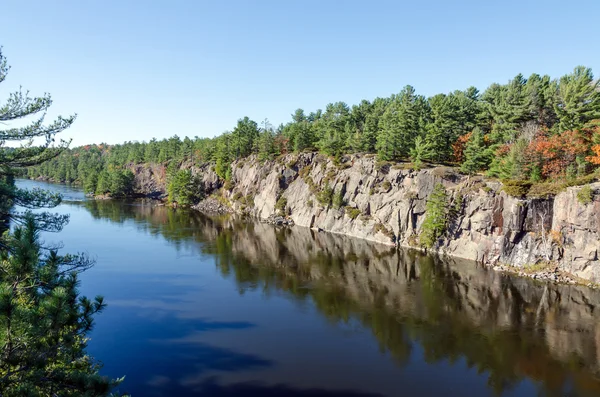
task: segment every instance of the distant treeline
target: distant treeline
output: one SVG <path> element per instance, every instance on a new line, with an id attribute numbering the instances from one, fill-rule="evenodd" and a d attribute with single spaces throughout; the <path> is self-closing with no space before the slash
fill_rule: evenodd
<path id="1" fill-rule="evenodd" d="M 258 123 L 246 117 L 239 120 L 233 130 L 212 138 L 181 139 L 177 136 L 159 141 L 155 139 L 145 142 L 128 142 L 117 145 L 88 145 L 67 150 L 58 157 L 28 170 L 29 177 L 46 177 L 57 181 L 82 183 L 88 192 L 123 194 L 128 189 L 126 185 L 131 176 L 123 167 L 132 163 L 168 163 L 174 171 L 184 161 L 195 163 L 215 162 L 215 171 L 224 179 L 229 179 L 231 161 L 256 153 L 261 161 L 291 152 L 316 151 L 338 158 L 349 153 L 375 153 L 381 161 L 411 161 L 417 168 L 425 163 L 453 163 L 466 173 L 486 172 L 490 176 L 504 179 L 536 181 L 578 177 L 589 174 L 600 164 L 600 86 L 589 68 L 577 67 L 572 73 L 557 79 L 533 74 L 528 78 L 518 75 L 506 84 L 493 84 L 481 93 L 474 87 L 428 98 L 417 94 L 412 86 L 407 86 L 391 97 L 365 100 L 351 107 L 343 102 L 330 103 L 326 107 L 307 114 L 302 108 L 295 111 L 290 122 L 275 128 L 266 120 Z"/>

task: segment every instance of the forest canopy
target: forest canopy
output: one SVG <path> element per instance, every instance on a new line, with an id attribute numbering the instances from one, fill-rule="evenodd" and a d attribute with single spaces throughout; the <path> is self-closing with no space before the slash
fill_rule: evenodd
<path id="1" fill-rule="evenodd" d="M 573 72 L 559 78 L 534 74 L 526 78 L 520 74 L 504 84 L 493 84 L 482 92 L 474 87 L 426 98 L 409 85 L 390 97 L 363 101 L 351 107 L 344 102 L 329 103 L 322 109 L 307 113 L 302 109 L 295 110 L 289 122 L 274 128 L 267 120 L 258 123 L 246 117 L 239 119 L 233 129 L 214 138 L 180 138 L 176 135 L 168 139 L 110 145 L 104 144 L 82 146 L 66 151 L 57 158 L 27 170 L 31 178 L 43 177 L 62 182 L 83 184 L 88 192 L 106 193 L 115 180 L 122 192 L 128 189 L 117 183 L 130 177 L 126 172 L 128 165 L 144 163 L 163 163 L 175 170 L 184 162 L 195 164 L 213 162 L 220 177 L 229 179 L 231 161 L 254 154 L 262 161 L 291 152 L 316 151 L 335 157 L 353 153 L 373 153 L 382 161 L 409 161 L 418 166 L 425 164 L 451 164 L 470 174 L 484 172 L 489 176 L 503 179 L 537 181 L 571 178 L 591 174 L 600 164 L 600 96 L 599 83 L 589 68 L 578 66 Z"/>

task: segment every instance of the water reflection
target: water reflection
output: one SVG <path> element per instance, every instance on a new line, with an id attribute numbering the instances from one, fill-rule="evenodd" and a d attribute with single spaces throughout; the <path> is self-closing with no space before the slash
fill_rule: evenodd
<path id="1" fill-rule="evenodd" d="M 176 211 L 142 202 L 88 201 L 80 204 L 94 217 L 115 223 L 134 222 L 137 231 L 163 237 L 181 251 L 211 256 L 223 277 L 233 279 L 240 294 L 260 290 L 265 295 L 281 293 L 298 304 L 313 306 L 332 323 L 347 327 L 349 333 L 355 327 L 368 328 L 378 342 L 381 351 L 389 353 L 402 368 L 415 367 L 415 350 L 420 351 L 424 363 L 430 366 L 463 363 L 485 376 L 490 389 L 497 394 L 517 392 L 517 387 L 524 379 L 533 382 L 541 395 L 600 395 L 599 369 L 600 337 L 597 308 L 600 298 L 600 292 L 580 287 L 547 285 L 495 273 L 458 260 L 445 260 L 335 235 L 315 232 L 304 228 L 278 229 L 268 225 L 231 218 L 212 219 L 193 212 Z M 252 322 L 224 323 L 178 318 L 172 328 L 161 326 L 156 345 L 168 346 L 170 360 L 141 362 L 136 370 L 151 374 L 155 395 L 184 395 L 191 392 L 209 395 L 288 395 L 307 396 L 370 395 L 252 382 L 230 382 L 224 385 L 216 378 L 199 376 L 208 369 L 232 370 L 273 367 L 272 360 L 211 346 L 193 337 L 215 327 L 221 329 L 252 329 Z M 175 382 L 163 374 L 188 374 L 185 382 Z M 145 300 L 139 300 L 140 304 L 153 304 Z M 441 383 L 438 392 L 445 392 Z"/>

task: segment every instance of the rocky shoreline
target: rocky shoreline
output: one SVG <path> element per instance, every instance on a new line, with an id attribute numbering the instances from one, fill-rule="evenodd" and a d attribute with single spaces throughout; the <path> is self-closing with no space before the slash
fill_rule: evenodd
<path id="1" fill-rule="evenodd" d="M 241 214 L 279 226 L 296 225 L 400 247 L 421 248 L 420 239 L 427 210 L 427 200 L 436 185 L 442 185 L 446 193 L 449 217 L 445 232 L 429 250 L 446 256 L 471 260 L 496 269 L 542 280 L 571 282 L 581 280 L 586 284 L 600 282 L 600 182 L 588 184 L 592 199 L 584 202 L 577 197 L 583 186 L 568 187 L 551 195 L 531 197 L 509 195 L 500 181 L 461 174 L 451 167 L 438 167 L 415 170 L 408 165 L 380 162 L 371 155 L 350 155 L 338 161 L 316 153 L 287 154 L 274 160 L 261 161 L 254 156 L 232 162 L 230 177 L 226 182 L 219 177 L 210 163 L 199 166 L 181 165 L 191 171 L 196 181 L 194 188 L 199 197 L 206 197 L 191 208 L 212 215 Z M 166 191 L 166 167 L 155 164 L 133 164 L 128 167 L 134 174 L 134 192 L 147 197 L 163 198 Z M 539 263 L 554 263 L 552 267 L 540 268 Z"/>
<path id="2" fill-rule="evenodd" d="M 515 275 L 522 277 L 528 278 L 542 282 L 550 282 L 555 284 L 576 285 L 584 286 L 595 289 L 600 288 L 600 283 L 592 283 L 587 280 L 582 279 L 572 274 L 561 271 L 558 267 L 552 264 L 542 267 L 534 265 L 530 267 L 520 268 L 505 264 L 498 264 L 496 265 L 486 265 L 486 267 L 500 273 L 505 273 Z"/>

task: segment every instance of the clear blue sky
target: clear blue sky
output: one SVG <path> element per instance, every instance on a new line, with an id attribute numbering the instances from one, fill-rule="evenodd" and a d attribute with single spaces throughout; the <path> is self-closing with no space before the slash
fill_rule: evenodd
<path id="1" fill-rule="evenodd" d="M 600 1 L 385 1 L 298 1 L 276 0 L 233 1 L 167 0 L 42 1 L 4 0 L 0 10 L 0 43 L 12 69 L 6 81 L 0 87 L 0 99 L 21 85 L 35 94 L 51 93 L 55 102 L 48 116 L 76 113 L 80 116 L 72 128 L 60 135 L 64 138 L 74 137 L 74 145 L 179 136 L 214 136 L 233 127 L 237 119 L 247 115 L 257 121 L 267 118 L 275 125 L 289 120 L 296 107 L 310 112 L 340 99 L 350 104 L 397 92 L 408 83 L 424 96 L 475 86 L 482 90 L 493 82 L 505 82 L 520 72 L 527 76 L 533 72 L 559 77 L 581 63 L 600 74 L 600 61 L 598 21 Z"/>

